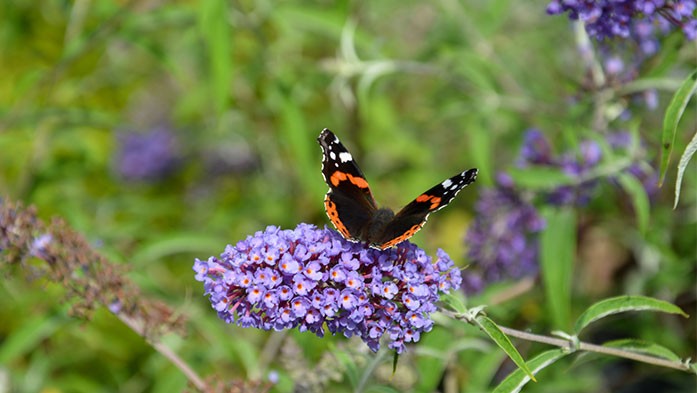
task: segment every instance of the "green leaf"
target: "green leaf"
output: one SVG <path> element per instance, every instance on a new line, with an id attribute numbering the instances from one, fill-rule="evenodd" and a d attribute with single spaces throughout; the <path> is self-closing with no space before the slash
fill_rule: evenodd
<path id="1" fill-rule="evenodd" d="M 322 128 L 314 129 L 307 125 L 306 118 L 298 101 L 293 98 L 294 92 L 286 92 L 279 88 L 273 93 L 273 99 L 277 102 L 273 105 L 278 105 L 277 115 L 280 119 L 280 128 L 285 131 L 278 134 L 278 143 L 287 153 L 293 159 L 296 175 L 301 183 L 303 189 L 310 195 L 321 193 L 326 187 L 320 178 L 303 175 L 316 170 L 317 166 L 317 160 L 321 159 L 321 150 L 317 142 L 317 138 Z M 289 167 L 288 174 L 292 173 Z"/>
<path id="2" fill-rule="evenodd" d="M 376 369 L 383 363 L 384 359 L 387 355 L 388 351 L 381 351 L 375 356 L 369 362 L 364 368 L 360 370 L 360 378 L 357 383 L 357 385 L 354 385 L 354 393 L 360 393 L 364 392 L 369 385 L 369 381 L 371 380 L 371 376 L 375 373 Z M 393 376 L 395 374 L 399 355 L 395 350 L 393 360 Z"/>
<path id="3" fill-rule="evenodd" d="M 673 209 L 677 208 L 677 206 L 679 199 L 682 181 L 684 174 L 684 172 L 690 160 L 697 150 L 697 131 L 692 139 L 688 144 L 680 159 L 678 166 L 675 189 L 675 196 Z"/>
<path id="4" fill-rule="evenodd" d="M 680 357 L 669 349 L 658 344 L 642 340 L 632 339 L 622 339 L 618 340 L 615 340 L 603 343 L 603 346 L 615 348 L 619 348 L 633 352 L 653 356 L 660 358 L 678 362 L 682 360 Z"/>
<path id="5" fill-rule="evenodd" d="M 693 71 L 688 77 L 674 95 L 666 111 L 663 124 L 662 139 L 662 150 L 660 168 L 660 184 L 663 183 L 674 144 L 678 124 L 691 97 L 697 89 L 697 71 Z"/>
<path id="6" fill-rule="evenodd" d="M 628 173 L 620 173 L 618 176 L 618 180 L 624 191 L 630 195 L 632 199 L 635 212 L 637 219 L 637 225 L 641 233 L 645 234 L 648 228 L 650 211 L 650 207 L 649 198 L 643 185 L 636 177 Z"/>
<path id="7" fill-rule="evenodd" d="M 603 300 L 592 305 L 577 319 L 575 326 L 575 331 L 577 335 L 587 326 L 591 323 L 599 319 L 615 314 L 628 311 L 642 311 L 644 310 L 678 314 L 686 317 L 689 316 L 678 307 L 668 302 L 653 298 L 642 296 L 621 296 Z"/>
<path id="8" fill-rule="evenodd" d="M 453 310 L 458 313 L 462 313 L 466 312 L 467 308 L 463 301 L 464 295 L 463 297 L 463 292 L 455 291 L 455 293 L 446 293 L 441 295 L 440 300 L 443 303 L 447 306 L 446 309 L 449 308 Z"/>
<path id="9" fill-rule="evenodd" d="M 209 82 L 213 97 L 214 106 L 218 115 L 222 114 L 228 103 L 232 86 L 232 57 L 231 40 L 232 34 L 228 20 L 229 14 L 227 2 L 223 0 L 207 0 L 201 3 L 199 22 L 199 27 L 206 45 L 210 72 Z"/>
<path id="10" fill-rule="evenodd" d="M 518 392 L 532 379 L 524 373 L 521 369 L 517 369 L 506 377 L 493 391 L 495 393 L 505 393 Z M 543 369 L 569 354 L 569 352 L 559 349 L 553 349 L 544 352 L 536 356 L 527 363 L 532 370 L 532 374 L 536 374 Z"/>
<path id="11" fill-rule="evenodd" d="M 571 185 L 576 184 L 577 180 L 569 176 L 561 170 L 549 167 L 531 166 L 532 167 L 510 169 L 509 173 L 516 185 L 533 190 L 549 190 L 564 185 Z"/>
<path id="12" fill-rule="evenodd" d="M 479 315 L 474 320 L 474 322 L 496 343 L 522 371 L 534 381 L 534 377 L 524 360 L 517 350 L 513 345 L 510 340 L 492 320 L 483 315 Z"/>
<path id="13" fill-rule="evenodd" d="M 219 250 L 225 246 L 225 240 L 217 239 L 207 235 L 182 232 L 180 233 L 169 234 L 165 237 L 156 239 L 142 246 L 132 257 L 131 261 L 135 263 L 149 263 L 155 260 L 169 256 L 182 253 L 187 253 L 208 255 L 213 250 Z"/>
<path id="14" fill-rule="evenodd" d="M 476 362 L 468 365 L 469 373 L 467 381 L 467 391 L 476 392 L 487 392 L 491 390 L 489 387 L 492 380 L 495 380 L 498 372 L 505 359 L 506 354 L 501 351 L 495 351 L 489 350 L 475 355 Z M 521 370 L 517 369 L 515 370 L 524 375 L 526 374 Z"/>
<path id="15" fill-rule="evenodd" d="M 359 385 L 361 376 L 360 370 L 356 364 L 355 360 L 344 351 L 336 348 L 332 350 L 333 355 L 334 355 L 344 368 L 343 373 L 347 378 L 351 386 L 355 388 Z"/>
<path id="16" fill-rule="evenodd" d="M 370 387 L 364 392 L 369 393 L 399 393 L 400 391 L 394 388 L 389 386 L 380 385 L 378 386 L 374 385 Z"/>
<path id="17" fill-rule="evenodd" d="M 25 318 L 24 322 L 21 326 L 17 326 L 13 333 L 5 336 L 3 339 L 3 343 L 0 347 L 0 364 L 7 364 L 29 353 L 34 349 L 40 346 L 41 342 L 52 335 L 57 330 L 67 323 L 68 319 L 61 315 L 48 316 L 39 314 L 36 318 Z"/>
<path id="18" fill-rule="evenodd" d="M 572 209 L 558 209 L 550 208 L 542 211 L 542 215 L 546 221 L 546 225 L 540 237 L 540 255 L 541 273 L 548 307 L 555 327 L 561 329 L 567 329 L 570 319 L 571 289 L 571 283 L 576 252 L 576 212 Z"/>

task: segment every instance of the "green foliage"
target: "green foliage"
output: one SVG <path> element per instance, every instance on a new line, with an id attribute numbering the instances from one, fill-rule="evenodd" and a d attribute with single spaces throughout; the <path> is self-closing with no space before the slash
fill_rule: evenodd
<path id="1" fill-rule="evenodd" d="M 516 348 L 515 348 L 510 340 L 494 322 L 489 318 L 483 315 L 475 317 L 475 324 L 479 327 L 503 350 L 518 367 L 523 372 L 531 379 L 535 381 L 533 374 L 530 370 L 525 361 Z"/>
<path id="2" fill-rule="evenodd" d="M 576 333 L 580 333 L 586 326 L 593 322 L 611 315 L 623 312 L 632 311 L 641 311 L 646 310 L 677 314 L 687 317 L 687 314 L 678 307 L 670 303 L 656 299 L 643 296 L 621 296 L 603 300 L 594 304 L 581 314 L 577 320 L 574 329 Z"/>
<path id="3" fill-rule="evenodd" d="M 542 214 L 546 221 L 546 227 L 540 239 L 540 263 L 542 278 L 549 310 L 555 327 L 563 329 L 568 326 L 570 319 L 573 270 L 573 262 L 576 251 L 575 231 L 577 218 L 575 212 L 570 209 L 555 209 L 547 208 Z"/>
<path id="4" fill-rule="evenodd" d="M 143 298 L 162 301 L 174 312 L 162 318 L 186 318 L 186 332 L 137 334 L 100 304 L 89 318 L 77 313 L 64 283 L 56 283 L 37 273 L 43 261 L 28 256 L 19 264 L 5 264 L 11 253 L 0 246 L 0 375 L 9 381 L 0 390 L 19 392 L 54 391 L 184 391 L 189 385 L 186 375 L 153 346 L 155 336 L 213 384 L 236 383 L 258 392 L 274 372 L 279 375 L 270 392 L 292 392 L 298 383 L 334 392 L 475 391 L 592 391 L 606 385 L 616 363 L 604 356 L 569 368 L 572 355 L 557 348 L 521 345 L 501 332 L 500 325 L 544 334 L 569 326 L 578 314 L 574 335 L 583 331 L 589 341 L 673 361 L 696 356 L 694 316 L 682 318 L 693 305 L 697 249 L 696 180 L 688 164 L 696 149 L 694 92 L 697 86 L 693 45 L 676 34 L 663 38 L 660 51 L 637 70 L 639 77 L 629 83 L 603 75 L 606 83 L 594 84 L 588 63 L 600 61 L 582 57 L 567 19 L 544 15 L 545 2 L 489 1 L 282 2 L 209 0 L 169 2 L 107 1 L 11 1 L 3 3 L 0 39 L 0 205 L 11 199 L 35 205 L 44 222 L 57 215 L 78 231 L 97 252 L 128 271 L 124 277 L 137 285 Z M 479 179 L 430 220 L 412 240 L 433 255 L 442 246 L 468 275 L 467 244 L 462 240 L 475 215 L 473 206 L 482 190 L 495 184 L 499 172 L 508 173 L 524 196 L 541 209 L 547 225 L 539 240 L 540 279 L 503 280 L 466 299 L 456 292 L 449 303 L 460 312 L 486 303 L 488 316 L 477 318 L 480 329 L 437 315 L 435 328 L 400 356 L 394 371 L 392 352 L 369 353 L 361 342 L 329 335 L 320 339 L 309 333 L 257 331 L 223 323 L 215 315 L 191 269 L 194 258 L 204 258 L 271 224 L 289 228 L 301 222 L 325 225 L 320 149 L 315 140 L 323 127 L 333 129 L 352 150 L 380 203 L 397 209 L 440 180 L 466 168 L 479 167 Z M 558 168 L 516 166 L 525 129 L 542 129 L 556 152 L 575 152 L 581 140 L 597 140 L 603 147 L 603 161 L 587 177 L 601 184 L 588 206 L 556 208 L 530 195 L 580 181 Z M 176 163 L 155 177 L 137 180 L 124 175 L 118 159 L 123 135 L 147 133 L 163 127 L 176 137 Z M 635 160 L 658 170 L 676 189 L 646 193 L 646 183 L 624 171 Z M 685 373 L 636 367 L 627 372 L 634 378 L 653 377 L 693 389 L 694 381 Z M 626 152 L 613 151 L 606 139 L 613 131 L 631 129 L 636 138 Z M 638 100 L 652 90 L 658 91 L 658 108 L 652 111 Z M 627 315 L 635 324 L 600 318 L 626 311 L 644 311 Z M 674 180 L 669 165 L 671 151 L 683 151 Z M 660 311 L 662 317 L 641 319 L 645 311 Z"/>
<path id="5" fill-rule="evenodd" d="M 680 194 L 683 178 L 687 167 L 690 160 L 697 150 L 697 131 L 687 146 L 680 159 L 678 164 L 675 189 L 675 197 L 673 206 L 674 210 L 677 207 L 680 196 Z"/>
<path id="6" fill-rule="evenodd" d="M 522 369 L 518 369 L 507 376 L 505 380 L 492 391 L 496 393 L 513 392 L 519 392 L 525 384 L 526 384 L 533 378 Z M 536 356 L 527 363 L 533 374 L 535 374 L 541 370 L 569 354 L 562 349 L 553 349 L 541 353 Z"/>
<path id="7" fill-rule="evenodd" d="M 665 175 L 671 154 L 674 148 L 678 125 L 690 100 L 697 89 L 697 71 L 695 71 L 688 76 L 680 87 L 675 93 L 670 103 L 667 107 L 663 123 L 661 165 L 660 169 L 661 183 Z"/>

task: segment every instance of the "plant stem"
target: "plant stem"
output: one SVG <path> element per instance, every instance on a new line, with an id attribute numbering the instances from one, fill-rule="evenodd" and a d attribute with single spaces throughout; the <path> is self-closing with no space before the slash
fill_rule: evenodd
<path id="1" fill-rule="evenodd" d="M 608 347 L 584 342 L 580 342 L 575 343 L 570 340 L 530 333 L 506 327 L 498 326 L 506 335 L 529 341 L 542 343 L 559 347 L 568 350 L 569 352 L 582 351 L 599 353 L 633 360 L 654 365 L 684 371 L 690 371 L 692 370 L 688 361 L 673 361 L 618 348 Z M 470 323 L 468 317 L 464 315 L 455 313 L 445 310 L 439 310 L 443 313 L 455 319 Z"/>
<path id="2" fill-rule="evenodd" d="M 576 348 L 578 350 L 605 354 L 634 360 L 655 365 L 683 371 L 690 371 L 690 366 L 682 362 L 667 360 L 626 350 L 583 342 L 579 342 Z M 538 342 L 556 346 L 574 351 L 574 344 L 568 340 L 535 334 L 530 333 L 510 328 L 498 326 L 507 335 L 530 341 Z"/>
<path id="3" fill-rule="evenodd" d="M 207 385 L 199 375 L 182 359 L 173 351 L 168 347 L 158 340 L 151 340 L 146 337 L 142 324 L 135 319 L 128 316 L 122 313 L 117 313 L 116 316 L 125 324 L 140 336 L 144 338 L 161 354 L 177 367 L 199 391 L 207 391 Z"/>

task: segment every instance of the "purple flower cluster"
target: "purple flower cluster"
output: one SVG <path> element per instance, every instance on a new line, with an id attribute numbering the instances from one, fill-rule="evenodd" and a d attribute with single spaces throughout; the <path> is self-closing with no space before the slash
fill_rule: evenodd
<path id="1" fill-rule="evenodd" d="M 530 129 L 526 133 L 518 164 L 519 167 L 538 166 L 547 166 L 561 169 L 566 174 L 570 177 L 579 180 L 578 184 L 560 186 L 546 193 L 543 198 L 551 204 L 558 206 L 569 205 L 581 206 L 588 203 L 598 181 L 594 179 L 583 180 L 599 164 L 602 157 L 602 152 L 598 143 L 594 141 L 582 141 L 578 147 L 578 152 L 569 152 L 554 158 L 549 142 L 540 130 Z"/>
<path id="2" fill-rule="evenodd" d="M 144 133 L 129 132 L 118 135 L 119 149 L 116 159 L 117 170 L 124 179 L 139 181 L 155 180 L 169 175 L 176 167 L 179 161 L 178 152 L 178 143 L 174 134 L 167 127 L 157 127 Z"/>
<path id="3" fill-rule="evenodd" d="M 498 174 L 496 187 L 482 192 L 476 206 L 477 215 L 473 224 L 468 230 L 465 240 L 469 248 L 467 257 L 473 262 L 462 286 L 467 293 L 478 293 L 486 284 L 508 278 L 518 278 L 536 274 L 538 270 L 538 235 L 545 225 L 544 219 L 538 213 L 532 201 L 542 202 L 557 206 L 584 206 L 589 202 L 599 183 L 598 176 L 592 172 L 600 164 L 603 156 L 599 142 L 587 140 L 580 142 L 576 153 L 569 152 L 554 156 L 550 143 L 539 130 L 531 129 L 526 132 L 517 165 L 524 168 L 529 166 L 558 168 L 577 181 L 573 184 L 559 186 L 551 190 L 538 193 L 523 193 L 515 187 L 511 178 L 506 174 Z M 618 132 L 606 137 L 611 153 L 630 158 L 631 164 L 618 169 L 633 175 L 643 183 L 649 197 L 656 193 L 657 172 L 640 158 L 641 149 L 631 145 L 638 143 L 628 133 Z M 608 176 L 609 181 L 614 182 L 614 176 Z"/>
<path id="4" fill-rule="evenodd" d="M 534 206 L 514 189 L 508 175 L 500 174 L 497 180 L 497 187 L 483 191 L 475 206 L 476 218 L 466 235 L 465 241 L 469 245 L 468 256 L 473 263 L 471 274 L 466 275 L 462 286 L 466 293 L 471 294 L 481 291 L 486 283 L 495 282 L 508 278 L 518 278 L 536 274 L 538 269 L 538 234 L 544 227 L 545 223 Z"/>
<path id="5" fill-rule="evenodd" d="M 205 261 L 197 259 L 194 264 L 196 280 L 204 282 L 204 289 L 220 318 L 243 327 L 254 327 L 266 330 L 279 330 L 297 328 L 301 331 L 310 331 L 322 337 L 326 327 L 332 334 L 341 333 L 346 337 L 359 336 L 374 352 L 380 348 L 379 340 L 385 333 L 389 338 L 389 347 L 400 353 L 405 350 L 405 343 L 419 341 L 421 333 L 431 330 L 433 323 L 429 316 L 434 311 L 440 294 L 459 287 L 462 281 L 460 273 L 446 253 L 439 249 L 435 264 L 423 250 L 408 242 L 400 243 L 397 247 L 382 251 L 369 248 L 363 244 L 346 241 L 335 231 L 301 223 L 295 230 L 284 230 L 271 226 L 232 246 L 228 245 L 219 258 L 211 257 Z"/>
<path id="6" fill-rule="evenodd" d="M 653 53 L 657 50 L 658 46 L 655 36 L 656 29 L 666 32 L 673 26 L 679 27 L 690 41 L 697 37 L 697 21 L 694 14 L 696 6 L 694 0 L 552 0 L 547 7 L 547 13 L 554 14 L 569 13 L 569 19 L 583 21 L 590 36 L 602 40 L 616 37 L 627 38 L 632 38 L 639 42 L 644 52 L 648 54 Z"/>
<path id="7" fill-rule="evenodd" d="M 649 197 L 653 198 L 658 195 L 659 187 L 659 172 L 653 167 L 645 161 L 646 148 L 641 141 L 637 140 L 628 132 L 617 132 L 608 136 L 607 141 L 613 152 L 618 153 L 631 158 L 631 164 L 626 168 L 626 172 L 632 175 L 642 183 L 644 189 Z"/>

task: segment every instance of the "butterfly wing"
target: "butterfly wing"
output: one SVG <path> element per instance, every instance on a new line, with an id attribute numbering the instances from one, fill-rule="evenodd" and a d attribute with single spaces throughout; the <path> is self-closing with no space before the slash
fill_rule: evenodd
<path id="1" fill-rule="evenodd" d="M 389 248 L 408 239 L 418 232 L 425 223 L 429 214 L 438 210 L 444 207 L 452 201 L 459 191 L 476 180 L 478 170 L 474 168 L 458 174 L 438 184 L 420 195 L 413 201 L 400 210 L 390 222 L 386 226 L 378 241 L 373 245 L 378 248 L 383 249 Z"/>
<path id="2" fill-rule="evenodd" d="M 323 152 L 322 169 L 323 177 L 329 188 L 324 201 L 326 213 L 337 230 L 348 240 L 359 241 L 364 228 L 370 221 L 377 207 L 367 182 L 360 169 L 349 152 L 334 134 L 329 130 L 325 128 L 317 138 Z"/>

